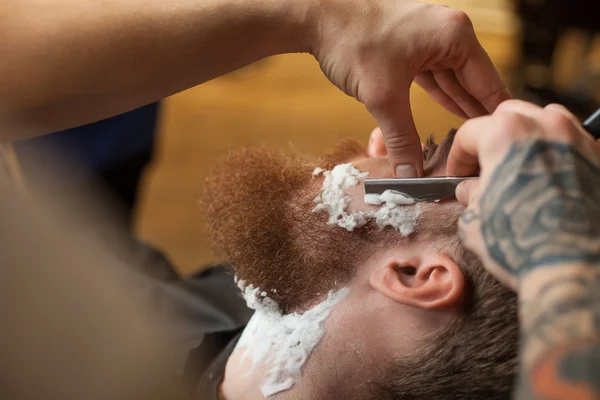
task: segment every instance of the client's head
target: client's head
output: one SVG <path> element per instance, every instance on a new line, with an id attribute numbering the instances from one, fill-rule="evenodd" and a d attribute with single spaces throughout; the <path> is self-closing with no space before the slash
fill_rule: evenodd
<path id="1" fill-rule="evenodd" d="M 322 159 L 314 160 L 262 149 L 247 149 L 231 153 L 220 161 L 206 183 L 205 207 L 214 248 L 219 255 L 231 262 L 239 279 L 254 288 L 255 302 L 268 301 L 267 309 L 277 302 L 282 318 L 269 320 L 268 324 L 288 324 L 282 332 L 269 331 L 265 353 L 273 350 L 287 333 L 306 322 L 288 322 L 306 311 L 321 315 L 317 322 L 325 329 L 315 340 L 315 317 L 308 324 L 303 336 L 295 332 L 290 346 L 299 345 L 303 353 L 300 379 L 294 379 L 295 370 L 286 371 L 264 364 L 265 357 L 253 368 L 263 371 L 250 375 L 258 388 L 264 375 L 275 373 L 279 389 L 264 389 L 282 399 L 308 398 L 407 399 L 498 399 L 510 397 L 517 365 L 518 328 L 515 296 L 485 272 L 477 258 L 462 247 L 457 234 L 457 221 L 462 208 L 455 200 L 397 206 L 400 220 L 390 226 L 374 216 L 383 206 L 365 204 L 362 184 L 342 185 L 345 198 L 343 205 L 315 208 L 323 198 L 324 176 L 312 173 L 317 168 L 328 171 L 341 164 L 350 163 L 361 173 L 368 172 L 368 178 L 392 177 L 380 131 L 374 131 L 367 150 L 356 143 L 344 142 Z M 445 160 L 452 141 L 452 133 L 439 145 L 429 142 L 424 151 L 426 176 L 445 176 Z M 247 362 L 240 354 L 245 349 L 239 348 L 233 355 L 236 364 Z M 283 357 L 294 357 L 299 353 L 278 351 L 280 364 Z M 246 330 L 266 329 L 263 320 Z M 239 383 L 247 398 L 252 398 L 247 385 Z M 257 346 L 250 340 L 242 338 L 243 346 Z M 300 346 L 303 340 L 312 341 L 313 347 Z M 235 398 L 235 390 L 228 391 Z"/>

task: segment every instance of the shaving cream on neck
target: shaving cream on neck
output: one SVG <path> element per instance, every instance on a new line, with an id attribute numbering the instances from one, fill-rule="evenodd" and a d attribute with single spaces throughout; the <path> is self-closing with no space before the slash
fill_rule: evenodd
<path id="1" fill-rule="evenodd" d="M 245 281 L 241 280 L 237 282 L 249 307 L 256 310 L 245 329 L 235 348 L 244 348 L 242 360 L 247 357 L 251 358 L 253 366 L 262 365 L 265 370 L 260 388 L 263 395 L 267 397 L 291 388 L 300 377 L 302 367 L 308 359 L 311 353 L 321 340 L 324 334 L 324 323 L 334 306 L 349 293 L 349 288 L 344 288 L 338 291 L 330 291 L 325 300 L 303 313 L 282 314 L 277 302 L 267 296 L 267 293 L 252 285 L 246 285 Z"/>
<path id="2" fill-rule="evenodd" d="M 357 185 L 368 176 L 368 172 L 361 172 L 350 163 L 335 166 L 331 171 L 326 171 L 320 168 L 315 169 L 313 177 L 323 174 L 324 180 L 320 193 L 314 200 L 317 204 L 312 212 L 325 211 L 329 213 L 329 225 L 337 225 L 349 231 L 362 227 L 371 219 L 375 220 L 380 228 L 390 226 L 399 231 L 402 236 L 407 236 L 415 231 L 420 211 L 418 204 L 413 207 L 400 207 L 415 204 L 414 199 L 405 196 L 398 192 L 389 190 L 380 195 L 365 195 L 364 200 L 366 204 L 382 206 L 374 211 L 358 211 L 350 213 L 346 211 L 347 207 L 351 200 L 350 196 L 345 192 L 349 187 Z"/>

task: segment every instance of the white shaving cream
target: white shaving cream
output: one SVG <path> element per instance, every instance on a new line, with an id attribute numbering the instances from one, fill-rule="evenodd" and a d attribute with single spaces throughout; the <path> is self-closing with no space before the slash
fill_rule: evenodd
<path id="1" fill-rule="evenodd" d="M 263 380 L 260 387 L 263 395 L 267 397 L 291 388 L 300 377 L 302 368 L 311 353 L 321 340 L 324 334 L 324 323 L 334 306 L 349 293 L 349 288 L 344 288 L 336 292 L 330 291 L 326 299 L 304 313 L 294 313 L 283 315 L 277 303 L 272 299 L 266 296 L 266 292 L 247 284 L 241 279 L 238 284 L 249 307 L 256 310 L 245 329 L 236 347 L 245 348 L 241 360 L 251 357 L 253 366 L 262 365 L 265 369 Z"/>
<path id="2" fill-rule="evenodd" d="M 411 205 L 417 203 L 414 199 L 400 192 L 393 190 L 387 190 L 380 194 L 365 194 L 364 199 L 364 203 L 372 205 L 380 205 L 384 203 L 399 205 Z"/>
<path id="3" fill-rule="evenodd" d="M 339 226 L 350 231 L 365 225 L 370 219 L 374 219 L 380 228 L 390 226 L 399 231 L 402 236 L 407 236 L 414 232 L 420 212 L 420 208 L 417 204 L 413 207 L 400 207 L 407 205 L 415 205 L 415 200 L 393 190 L 388 190 L 380 195 L 366 194 L 364 200 L 366 204 L 382 206 L 374 211 L 358 211 L 350 213 L 346 211 L 347 207 L 351 200 L 350 196 L 346 193 L 346 189 L 357 184 L 368 176 L 368 172 L 361 172 L 350 163 L 335 166 L 332 171 L 326 171 L 320 168 L 315 169 L 313 177 L 323 174 L 324 180 L 320 194 L 314 200 L 317 204 L 313 211 L 327 211 L 329 215 L 329 224 Z"/>

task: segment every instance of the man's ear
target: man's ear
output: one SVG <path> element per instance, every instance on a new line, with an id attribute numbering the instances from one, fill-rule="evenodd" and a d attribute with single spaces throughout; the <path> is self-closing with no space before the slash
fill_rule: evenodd
<path id="1" fill-rule="evenodd" d="M 465 286 L 465 279 L 462 270 L 447 254 L 438 252 L 408 259 L 394 256 L 387 258 L 373 270 L 370 276 L 370 282 L 371 286 L 388 298 L 399 303 L 425 309 L 445 309 L 459 307 L 463 297 Z"/>

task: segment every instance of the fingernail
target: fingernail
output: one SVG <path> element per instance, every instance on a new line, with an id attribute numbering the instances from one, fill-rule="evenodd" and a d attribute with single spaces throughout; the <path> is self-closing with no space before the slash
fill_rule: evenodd
<path id="1" fill-rule="evenodd" d="M 463 203 L 462 202 L 461 200 L 464 199 L 466 192 L 465 186 L 465 182 L 464 181 L 457 185 L 457 186 L 455 190 L 455 196 L 459 202 Z"/>
<path id="2" fill-rule="evenodd" d="M 468 188 L 469 180 L 461 182 L 456 188 L 455 191 L 455 196 L 458 202 L 464 206 L 468 206 L 469 201 L 468 196 L 469 196 L 469 192 Z"/>
<path id="3" fill-rule="evenodd" d="M 417 172 L 415 167 L 411 164 L 401 164 L 397 166 L 396 167 L 396 178 L 412 178 L 417 177 Z"/>

